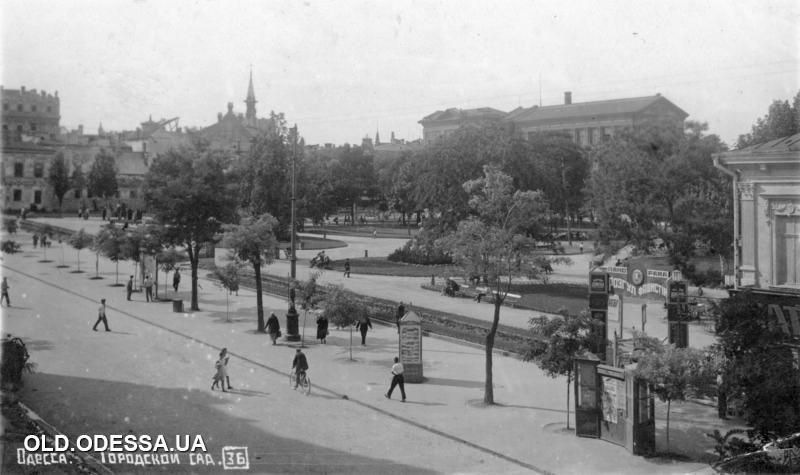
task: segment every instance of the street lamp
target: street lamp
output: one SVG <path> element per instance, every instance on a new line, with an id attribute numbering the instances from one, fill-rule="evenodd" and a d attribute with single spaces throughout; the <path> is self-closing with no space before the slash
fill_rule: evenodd
<path id="1" fill-rule="evenodd" d="M 296 279 L 296 218 L 295 213 L 296 173 L 295 175 L 296 159 L 297 127 L 296 123 L 292 130 L 292 152 L 291 185 L 291 253 L 290 276 L 292 280 Z"/>

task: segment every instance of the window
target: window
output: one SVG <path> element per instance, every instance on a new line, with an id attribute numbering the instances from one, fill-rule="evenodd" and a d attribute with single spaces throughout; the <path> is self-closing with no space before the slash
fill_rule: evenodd
<path id="1" fill-rule="evenodd" d="M 37 110 L 37 106 L 36 105 L 32 105 L 31 107 L 31 111 L 34 112 L 38 111 Z"/>
<path id="2" fill-rule="evenodd" d="M 591 127 L 587 129 L 588 139 L 588 144 L 590 144 L 590 145 L 595 143 L 595 128 Z"/>
<path id="3" fill-rule="evenodd" d="M 129 198 L 131 199 L 135 199 L 137 198 L 137 194 L 136 190 L 130 190 L 129 193 Z"/>
<path id="4" fill-rule="evenodd" d="M 42 200 L 42 191 L 40 190 L 35 190 L 34 193 L 34 203 L 38 205 L 41 204 Z"/>
<path id="5" fill-rule="evenodd" d="M 46 110 L 48 113 L 52 112 L 52 108 L 51 106 L 47 106 Z"/>
<path id="6" fill-rule="evenodd" d="M 74 192 L 74 197 L 77 198 L 81 198 L 82 190 L 78 189 L 75 189 Z"/>
<path id="7" fill-rule="evenodd" d="M 22 190 L 20 189 L 14 189 L 13 192 L 13 201 L 18 202 L 22 200 Z"/>
<path id="8" fill-rule="evenodd" d="M 14 165 L 14 176 L 17 177 L 23 177 L 24 175 L 24 164 L 21 162 L 16 162 Z"/>
<path id="9" fill-rule="evenodd" d="M 37 129 L 37 127 L 35 123 L 31 123 L 30 126 L 30 130 L 32 131 L 36 131 Z"/>
<path id="10" fill-rule="evenodd" d="M 3 109 L 4 111 L 8 111 L 9 109 L 9 105 L 8 103 L 4 103 L 3 105 Z"/>
<path id="11" fill-rule="evenodd" d="M 23 130 L 23 126 L 21 125 L 17 125 L 17 132 L 22 132 Z"/>
<path id="12" fill-rule="evenodd" d="M 44 165 L 41 163 L 38 163 L 34 164 L 34 177 L 39 178 L 43 177 L 44 173 Z"/>
<path id="13" fill-rule="evenodd" d="M 22 112 L 24 109 L 23 105 L 22 104 L 18 104 L 17 106 L 17 110 L 18 112 Z"/>

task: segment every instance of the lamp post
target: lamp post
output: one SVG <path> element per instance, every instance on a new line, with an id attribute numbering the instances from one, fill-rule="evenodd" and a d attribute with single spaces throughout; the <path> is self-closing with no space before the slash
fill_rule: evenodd
<path id="1" fill-rule="evenodd" d="M 296 123 L 292 130 L 292 157 L 291 180 L 291 253 L 290 276 L 292 280 L 296 279 L 296 218 L 295 213 L 296 173 L 295 174 L 296 161 L 297 125 L 296 127 Z"/>

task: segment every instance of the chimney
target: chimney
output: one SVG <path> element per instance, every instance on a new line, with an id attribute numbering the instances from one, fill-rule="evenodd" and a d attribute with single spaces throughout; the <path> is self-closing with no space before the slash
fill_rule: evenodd
<path id="1" fill-rule="evenodd" d="M 78 133 L 81 137 L 82 136 L 84 131 L 83 126 L 82 124 L 78 126 Z"/>
<path id="2" fill-rule="evenodd" d="M 564 92 L 564 104 L 567 105 L 571 105 L 572 103 L 572 95 L 571 91 L 568 91 Z"/>
<path id="3" fill-rule="evenodd" d="M 20 91 L 21 89 L 21 93 L 25 93 L 26 91 L 26 90 L 25 86 L 21 86 Z"/>
<path id="4" fill-rule="evenodd" d="M 224 115 L 220 112 L 217 117 L 218 117 L 218 122 L 222 122 L 223 116 Z"/>

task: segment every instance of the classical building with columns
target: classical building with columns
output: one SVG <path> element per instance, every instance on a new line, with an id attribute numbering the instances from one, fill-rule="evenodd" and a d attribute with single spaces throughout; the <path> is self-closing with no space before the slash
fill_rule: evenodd
<path id="1" fill-rule="evenodd" d="M 800 293 L 800 134 L 789 136 L 737 150 L 714 154 L 715 165 L 733 178 L 735 203 L 734 216 L 736 287 L 744 287 L 781 292 Z"/>

